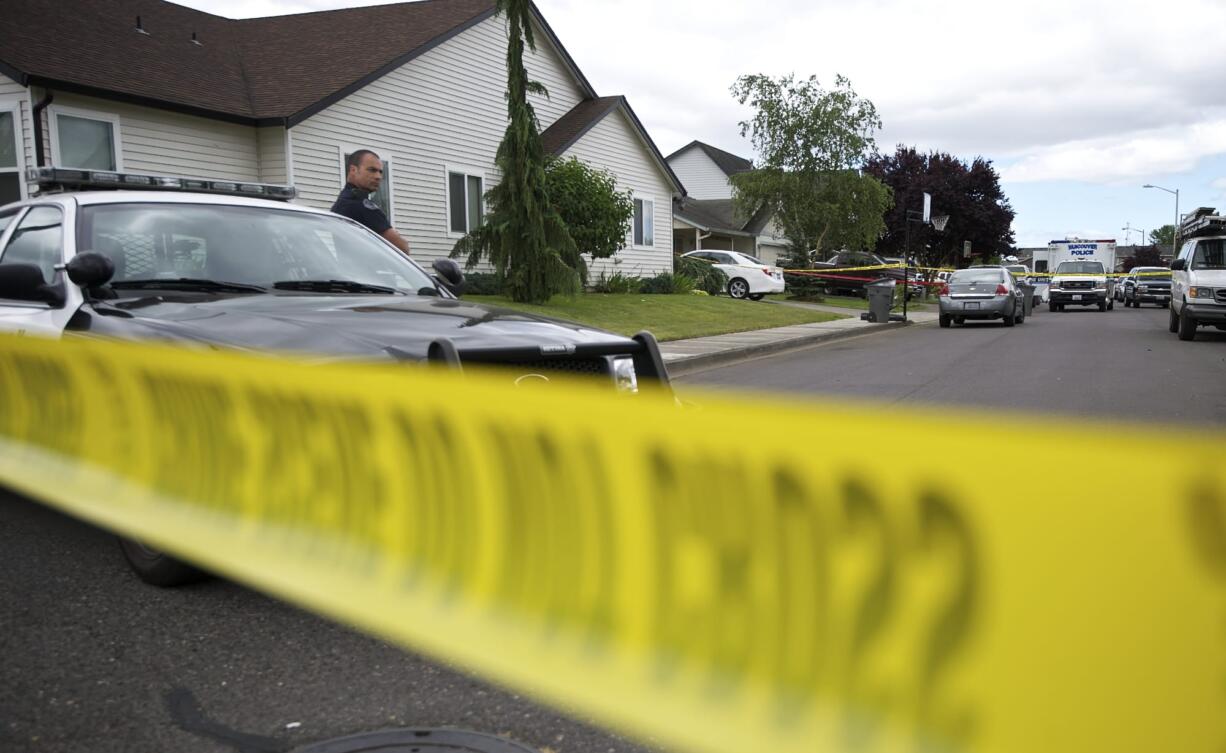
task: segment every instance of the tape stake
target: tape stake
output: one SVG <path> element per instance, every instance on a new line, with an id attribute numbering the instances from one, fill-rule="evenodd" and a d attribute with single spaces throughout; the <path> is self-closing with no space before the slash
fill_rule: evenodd
<path id="1" fill-rule="evenodd" d="M 511 372 L 329 364 L 125 343 L 0 337 L 0 482 L 89 521 L 134 536 L 243 583 L 680 751 L 909 751 L 1221 751 L 1226 743 L 1226 433 L 1173 427 L 1073 424 L 1028 416 L 1025 433 L 1010 416 L 694 393 L 701 410 L 681 408 L 667 395 L 614 395 L 602 384 L 554 382 L 544 389 L 516 388 Z M 1143 456 L 1146 470 L 1107 495 L 1091 472 Z M 1045 468 L 1041 487 L 1018 487 L 1014 457 L 1078 458 Z M 912 437 L 906 452 L 871 453 L 883 436 Z M 771 427 L 748 443 L 744 426 Z"/>

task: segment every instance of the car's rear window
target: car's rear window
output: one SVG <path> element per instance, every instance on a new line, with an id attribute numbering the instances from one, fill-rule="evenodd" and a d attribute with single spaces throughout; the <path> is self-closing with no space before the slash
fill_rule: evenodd
<path id="1" fill-rule="evenodd" d="M 1003 281 L 1003 273 L 999 268 L 992 269 L 970 269 L 955 271 L 950 279 L 950 284 L 957 284 L 979 282 L 999 282 Z"/>

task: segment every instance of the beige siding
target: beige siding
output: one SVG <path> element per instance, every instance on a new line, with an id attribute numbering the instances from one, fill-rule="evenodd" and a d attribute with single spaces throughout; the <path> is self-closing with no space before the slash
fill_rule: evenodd
<path id="1" fill-rule="evenodd" d="M 686 190 L 688 197 L 699 200 L 732 198 L 732 188 L 726 175 L 706 154 L 701 148 L 694 146 L 671 158 L 669 164 Z"/>
<path id="2" fill-rule="evenodd" d="M 16 100 L 18 104 L 18 112 L 19 118 L 18 129 L 21 136 L 21 143 L 19 147 L 19 152 L 24 161 L 18 165 L 23 171 L 35 165 L 34 134 L 32 118 L 32 106 L 30 92 L 24 87 L 15 81 L 0 74 L 0 98 L 6 103 Z M 22 183 L 28 196 L 30 192 L 23 176 Z"/>
<path id="3" fill-rule="evenodd" d="M 125 171 L 255 181 L 260 179 L 256 128 L 228 123 L 151 108 L 70 94 L 56 93 L 54 101 L 47 114 L 54 110 L 84 110 L 113 115 L 119 117 L 122 164 Z M 48 160 L 54 153 L 48 149 Z M 50 129 L 50 117 L 45 126 Z"/>
<path id="4" fill-rule="evenodd" d="M 286 170 L 286 156 L 287 152 L 286 131 L 283 127 L 266 127 L 257 129 L 259 181 L 267 183 L 284 184 L 289 182 Z"/>
<path id="5" fill-rule="evenodd" d="M 592 277 L 617 271 L 629 276 L 645 277 L 672 270 L 672 188 L 662 171 L 626 116 L 619 109 L 605 117 L 563 155 L 574 156 L 596 167 L 607 170 L 614 175 L 621 190 L 632 190 L 638 197 L 649 196 L 654 200 L 654 242 L 651 248 L 639 248 L 628 245 L 611 260 L 598 260 L 591 264 Z"/>
<path id="6" fill-rule="evenodd" d="M 325 208 L 331 205 L 342 185 L 341 150 L 347 147 L 369 147 L 391 162 L 393 224 L 408 240 L 415 256 L 427 258 L 447 255 L 456 241 L 447 226 L 446 169 L 462 168 L 484 175 L 486 190 L 499 178 L 493 160 L 506 126 L 505 26 L 502 18 L 491 18 L 429 51 L 291 129 L 292 175 L 302 203 Z M 547 87 L 550 98 L 531 97 L 543 129 L 578 103 L 583 95 L 543 34 L 538 34 L 538 52 L 527 62 L 531 75 Z"/>

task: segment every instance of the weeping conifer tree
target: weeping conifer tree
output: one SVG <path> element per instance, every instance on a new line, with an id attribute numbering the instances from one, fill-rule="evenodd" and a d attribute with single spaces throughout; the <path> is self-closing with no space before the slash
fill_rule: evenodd
<path id="1" fill-rule="evenodd" d="M 451 256 L 466 256 L 466 265 L 471 268 L 487 257 L 504 281 L 504 289 L 515 301 L 543 303 L 556 293 L 575 293 L 586 276 L 586 266 L 562 219 L 549 200 L 546 188 L 545 158 L 534 110 L 526 97 L 530 92 L 548 96 L 540 82 L 529 80 L 523 59 L 525 47 L 536 51 L 530 16 L 530 0 L 496 0 L 496 10 L 507 18 L 508 126 L 496 155 L 496 163 L 502 175 L 501 181 L 485 195 L 489 211 L 482 225 L 457 242 Z"/>

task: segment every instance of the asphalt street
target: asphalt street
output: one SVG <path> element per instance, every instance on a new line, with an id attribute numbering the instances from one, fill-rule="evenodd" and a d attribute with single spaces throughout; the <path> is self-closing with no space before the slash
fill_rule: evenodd
<path id="1" fill-rule="evenodd" d="M 647 750 L 443 665 L 278 602 L 230 582 L 215 580 L 175 590 L 143 585 L 130 573 L 113 536 L 0 490 L 0 752 L 279 753 L 312 742 L 387 728 L 451 727 L 499 735 L 554 753 L 633 753 Z"/>
<path id="2" fill-rule="evenodd" d="M 674 380 L 679 392 L 693 386 L 749 389 L 772 392 L 796 392 L 870 399 L 900 404 L 973 407 L 1148 422 L 1226 426 L 1226 332 L 1201 327 L 1194 342 L 1183 342 L 1167 330 L 1168 311 L 1162 307 L 1124 308 L 1118 303 L 1113 311 L 1068 308 L 1060 314 L 1043 309 L 1016 327 L 987 322 L 941 329 L 934 322 L 715 368 Z"/>

